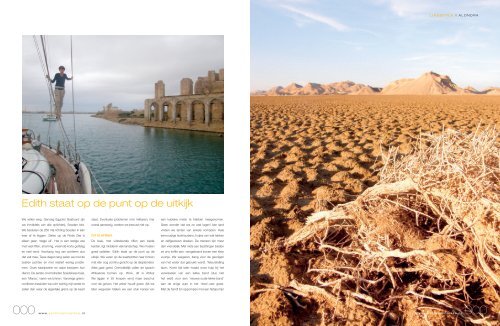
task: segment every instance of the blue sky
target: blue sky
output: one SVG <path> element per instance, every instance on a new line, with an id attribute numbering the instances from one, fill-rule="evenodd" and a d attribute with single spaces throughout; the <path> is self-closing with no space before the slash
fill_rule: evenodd
<path id="1" fill-rule="evenodd" d="M 429 70 L 450 76 L 453 81 L 462 87 L 470 85 L 479 89 L 491 86 L 500 86 L 500 0 L 359 0 L 355 1 L 323 0 L 251 0 L 251 85 L 252 91 L 295 82 L 302 84 L 309 82 L 323 83 L 347 80 L 382 87 L 395 79 L 417 77 Z M 473 17 L 433 17 L 432 14 L 478 14 Z"/>

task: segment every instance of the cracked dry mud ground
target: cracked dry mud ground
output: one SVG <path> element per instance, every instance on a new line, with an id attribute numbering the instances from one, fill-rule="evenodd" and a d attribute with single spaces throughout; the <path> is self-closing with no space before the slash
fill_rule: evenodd
<path id="1" fill-rule="evenodd" d="M 305 280 L 308 258 L 280 250 L 280 242 L 304 225 L 306 217 L 316 211 L 330 209 L 335 205 L 352 201 L 368 187 L 373 186 L 378 180 L 378 170 L 383 166 L 380 155 L 390 147 L 398 147 L 401 155 L 409 154 L 421 132 L 439 133 L 445 128 L 452 128 L 459 131 L 472 132 L 480 125 L 500 126 L 500 96 L 374 96 L 251 97 L 251 172 L 250 179 L 251 201 L 251 233 L 250 238 L 251 268 L 251 287 L 258 283 L 265 283 L 286 286 L 292 280 Z M 312 302 L 301 308 L 279 291 L 257 293 L 251 296 L 251 321 L 253 325 L 321 325 L 322 317 L 316 304 Z M 376 323 L 376 318 L 371 311 L 345 306 L 346 324 L 370 325 Z"/>

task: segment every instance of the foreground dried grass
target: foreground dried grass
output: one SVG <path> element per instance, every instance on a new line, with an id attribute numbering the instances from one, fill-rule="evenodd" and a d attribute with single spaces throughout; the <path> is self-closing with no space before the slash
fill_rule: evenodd
<path id="1" fill-rule="evenodd" d="M 261 283 L 253 288 L 253 294 L 271 291 L 282 293 L 299 309 L 307 309 L 306 303 L 317 307 L 322 324 L 345 323 L 352 318 L 353 311 L 361 311 L 365 318 L 359 323 L 434 324 L 470 323 L 475 324 L 493 324 L 498 323 L 500 278 L 499 270 L 500 256 L 499 230 L 500 226 L 499 184 L 500 170 L 500 153 L 497 141 L 498 134 L 494 128 L 467 134 L 447 130 L 436 135 L 422 134 L 412 155 L 400 157 L 395 149 L 388 153 L 377 184 L 367 189 L 354 201 L 336 206 L 330 211 L 318 212 L 309 217 L 306 224 L 285 240 L 281 250 L 288 252 L 297 252 L 308 258 L 306 275 L 302 282 L 292 279 L 288 285 L 272 285 Z"/>

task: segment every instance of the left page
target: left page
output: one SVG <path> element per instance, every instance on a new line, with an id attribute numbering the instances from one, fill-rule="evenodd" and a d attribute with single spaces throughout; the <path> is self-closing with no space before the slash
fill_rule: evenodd
<path id="1" fill-rule="evenodd" d="M 247 145 L 248 72 L 240 69 L 248 64 L 248 11 L 243 3 L 217 2 L 217 6 L 199 1 L 189 1 L 183 4 L 167 5 L 145 4 L 116 13 L 113 6 L 72 4 L 65 7 L 63 17 L 47 21 L 44 17 L 52 16 L 53 8 L 40 8 L 23 17 L 13 12 L 3 20 L 11 25 L 5 35 L 11 51 L 3 54 L 8 78 L 2 86 L 9 94 L 9 120 L 5 119 L 2 134 L 5 140 L 3 168 L 6 172 L 4 200 L 5 235 L 2 239 L 4 288 L 1 305 L 0 324 L 6 325 L 127 324 L 149 321 L 153 325 L 174 324 L 191 325 L 223 323 L 236 325 L 248 322 L 248 259 L 241 253 L 246 251 L 248 193 L 247 188 Z M 73 16 L 72 12 L 79 12 L 78 18 L 64 18 Z M 231 16 L 217 8 L 230 10 Z"/>

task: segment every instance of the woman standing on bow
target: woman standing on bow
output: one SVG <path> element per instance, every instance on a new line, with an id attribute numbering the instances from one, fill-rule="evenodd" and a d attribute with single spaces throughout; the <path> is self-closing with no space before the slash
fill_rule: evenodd
<path id="1" fill-rule="evenodd" d="M 56 82 L 54 91 L 55 103 L 55 113 L 58 120 L 61 116 L 61 112 L 63 104 L 63 100 L 65 93 L 65 80 L 73 80 L 65 74 L 65 66 L 59 66 L 59 73 L 56 73 L 52 80 L 49 75 L 45 76 L 53 83 Z"/>

